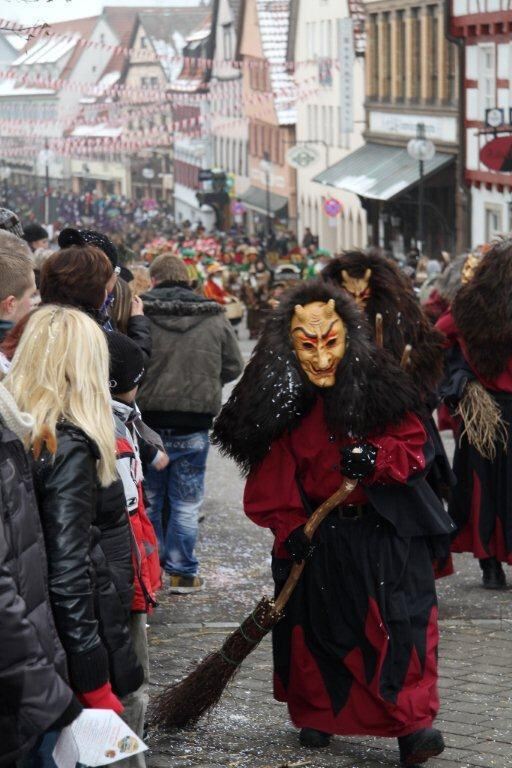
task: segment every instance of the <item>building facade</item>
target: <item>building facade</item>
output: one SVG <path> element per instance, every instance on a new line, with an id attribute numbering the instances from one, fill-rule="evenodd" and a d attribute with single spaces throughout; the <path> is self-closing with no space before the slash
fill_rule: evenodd
<path id="1" fill-rule="evenodd" d="M 462 108 L 465 154 L 465 178 L 471 201 L 471 247 L 490 242 L 497 235 L 510 233 L 512 229 L 512 209 L 510 204 L 512 192 L 512 170 L 494 170 L 483 163 L 480 154 L 485 145 L 496 137 L 507 136 L 512 137 L 512 9 L 506 0 L 452 0 L 450 34 L 464 46 L 464 98 Z M 494 127 L 486 119 L 493 110 L 490 121 Z"/>
<path id="2" fill-rule="evenodd" d="M 367 41 L 366 60 L 366 108 L 365 145 L 322 176 L 324 182 L 358 194 L 367 212 L 369 242 L 392 252 L 400 259 L 412 249 L 438 254 L 443 250 L 454 252 L 463 238 L 465 206 L 459 199 L 458 173 L 460 128 L 458 109 L 458 65 L 457 46 L 446 39 L 444 3 L 424 0 L 365 0 Z M 420 133 L 434 143 L 435 155 L 421 164 L 407 152 L 408 142 Z M 420 192 L 422 187 L 424 192 L 423 203 Z M 423 220 L 423 243 L 421 230 Z"/>
<path id="3" fill-rule="evenodd" d="M 333 252 L 366 245 L 366 213 L 357 195 L 340 189 L 335 191 L 315 181 L 317 175 L 342 159 L 363 144 L 364 104 L 364 35 L 357 36 L 356 23 L 347 0 L 325 0 L 319 4 L 297 0 L 292 18 L 292 32 L 290 36 L 289 57 L 295 64 L 295 80 L 297 84 L 297 112 L 296 145 L 306 151 L 298 157 L 306 167 L 297 167 L 298 224 L 298 237 L 302 238 L 306 227 L 319 237 L 320 246 Z M 326 202 L 334 198 L 340 205 L 337 216 L 326 214 Z"/>
<path id="4" fill-rule="evenodd" d="M 296 172 L 286 161 L 287 150 L 295 144 L 295 128 L 296 118 L 295 99 L 296 87 L 287 65 L 287 53 L 291 5 L 290 0 L 247 0 L 243 4 L 240 22 L 238 54 L 241 59 L 244 112 L 248 120 L 249 142 L 248 173 L 250 185 L 246 193 L 239 197 L 246 210 L 249 231 L 267 232 L 278 227 L 297 228 L 297 210 Z"/>

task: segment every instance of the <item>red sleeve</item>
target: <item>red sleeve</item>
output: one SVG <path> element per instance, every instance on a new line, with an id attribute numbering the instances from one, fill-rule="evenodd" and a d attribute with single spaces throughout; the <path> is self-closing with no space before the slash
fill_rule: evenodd
<path id="1" fill-rule="evenodd" d="M 449 348 L 455 345 L 458 341 L 458 330 L 450 310 L 448 310 L 441 316 L 435 325 L 436 329 L 440 331 L 445 337 L 445 348 Z"/>
<path id="2" fill-rule="evenodd" d="M 284 437 L 274 443 L 264 460 L 248 476 L 244 494 L 244 509 L 247 516 L 257 525 L 271 529 L 275 536 L 275 553 L 279 551 L 292 530 L 304 524 L 307 520 L 295 478 L 296 466 L 294 459 L 288 448 L 286 438 Z"/>
<path id="3" fill-rule="evenodd" d="M 413 476 L 422 472 L 426 467 L 425 447 L 428 441 L 426 432 L 419 418 L 413 414 L 408 414 L 402 422 L 394 427 L 389 428 L 385 434 L 371 439 L 370 441 L 378 450 L 375 470 L 367 482 L 372 483 L 405 483 Z"/>

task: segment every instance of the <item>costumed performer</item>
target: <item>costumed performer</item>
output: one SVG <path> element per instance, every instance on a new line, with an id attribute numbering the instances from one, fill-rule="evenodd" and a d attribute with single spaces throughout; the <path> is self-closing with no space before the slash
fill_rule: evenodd
<path id="1" fill-rule="evenodd" d="M 332 734 L 364 734 L 398 737 L 402 764 L 417 765 L 444 750 L 442 734 L 431 726 L 438 710 L 437 677 L 437 604 L 429 541 L 452 532 L 453 525 L 424 477 L 434 450 L 415 409 L 421 406 L 409 379 L 385 351 L 377 350 L 370 340 L 367 325 L 351 298 L 334 286 L 317 280 L 306 282 L 284 295 L 276 312 L 270 317 L 242 378 L 216 422 L 213 440 L 248 473 L 244 499 L 245 514 L 274 534 L 272 569 L 277 593 L 281 590 L 293 562 L 309 558 L 303 575 L 273 633 L 275 699 L 286 702 L 303 746 L 326 747 Z M 312 549 L 302 529 L 311 510 L 335 493 L 345 476 L 361 480 L 346 502 L 329 515 L 315 535 Z"/>
<path id="2" fill-rule="evenodd" d="M 510 427 L 512 420 L 512 305 L 510 299 L 510 287 L 512 283 L 512 238 L 494 244 L 456 295 L 451 310 L 438 320 L 438 327 L 445 333 L 447 346 L 450 350 L 451 381 L 445 387 L 446 403 L 457 409 L 460 425 L 453 466 L 458 481 L 448 511 L 460 529 L 452 545 L 453 552 L 471 552 L 480 562 L 483 587 L 489 589 L 505 589 L 506 581 L 502 563 L 512 564 L 512 447 Z"/>

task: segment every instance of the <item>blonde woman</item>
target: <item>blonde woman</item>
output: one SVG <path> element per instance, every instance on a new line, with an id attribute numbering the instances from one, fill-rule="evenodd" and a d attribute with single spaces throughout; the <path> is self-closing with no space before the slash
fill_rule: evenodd
<path id="1" fill-rule="evenodd" d="M 123 597 L 119 584 L 122 568 L 114 569 L 105 551 L 113 544 L 119 561 L 126 560 L 126 584 L 132 579 L 129 538 L 122 486 L 116 474 L 114 429 L 108 386 L 109 366 L 107 346 L 103 331 L 89 316 L 75 309 L 46 305 L 33 313 L 19 342 L 9 373 L 4 382 L 21 409 L 31 414 L 34 424 L 25 442 L 35 458 L 34 478 L 48 558 L 50 599 L 59 636 L 66 653 L 71 686 L 85 706 L 113 709 L 120 713 L 123 708 L 117 696 L 128 695 L 141 685 L 143 674 L 131 645 L 126 605 L 132 594 Z"/>

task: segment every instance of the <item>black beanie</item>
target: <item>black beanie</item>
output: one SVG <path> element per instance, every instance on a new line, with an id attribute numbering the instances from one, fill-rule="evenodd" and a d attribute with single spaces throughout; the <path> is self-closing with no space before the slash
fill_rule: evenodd
<path id="1" fill-rule="evenodd" d="M 114 269 L 118 266 L 118 255 L 116 247 L 107 236 L 99 232 L 91 230 L 77 230 L 73 228 L 65 228 L 60 233 L 58 239 L 59 247 L 63 249 L 75 245 L 83 246 L 84 245 L 92 245 L 100 249 L 109 259 Z"/>
<path id="2" fill-rule="evenodd" d="M 43 226 L 38 223 L 34 222 L 29 224 L 24 227 L 23 232 L 23 238 L 28 244 L 36 242 L 40 240 L 48 239 L 49 235 L 47 230 Z"/>
<path id="3" fill-rule="evenodd" d="M 144 356 L 138 344 L 122 333 L 113 331 L 106 334 L 109 352 L 110 381 L 109 386 L 112 395 L 127 393 L 141 383 L 144 373 Z"/>

